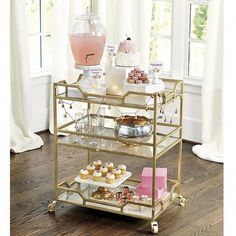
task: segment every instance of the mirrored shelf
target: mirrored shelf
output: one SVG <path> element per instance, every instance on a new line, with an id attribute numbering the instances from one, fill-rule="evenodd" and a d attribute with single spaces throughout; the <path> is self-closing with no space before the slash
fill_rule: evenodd
<path id="1" fill-rule="evenodd" d="M 78 147 L 95 151 L 107 152 L 126 155 L 143 158 L 150 159 L 154 158 L 153 157 L 153 149 L 151 146 L 139 145 L 128 145 L 122 142 L 114 140 L 109 140 L 100 138 L 83 136 L 79 135 L 76 135 L 72 134 L 74 135 L 69 135 L 58 139 L 58 144 L 61 145 Z M 170 137 L 166 139 L 161 143 L 161 144 L 157 146 L 156 150 L 156 154 L 157 156 L 163 152 L 171 146 L 178 143 L 179 139 L 175 137 Z M 162 135 L 157 135 L 157 136 L 159 140 L 164 137 Z"/>

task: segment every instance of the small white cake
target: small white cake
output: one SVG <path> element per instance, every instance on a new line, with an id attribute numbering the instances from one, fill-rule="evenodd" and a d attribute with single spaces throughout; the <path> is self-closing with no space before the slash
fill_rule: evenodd
<path id="1" fill-rule="evenodd" d="M 135 45 L 131 40 L 131 38 L 127 38 L 125 41 L 121 42 L 118 48 L 118 50 L 116 60 L 116 64 L 117 66 L 126 67 L 133 67 L 138 66 L 140 62 L 140 58 L 139 54 L 136 49 Z"/>

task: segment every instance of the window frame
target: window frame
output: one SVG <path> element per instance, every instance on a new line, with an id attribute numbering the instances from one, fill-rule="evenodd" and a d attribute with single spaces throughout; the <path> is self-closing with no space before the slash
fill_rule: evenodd
<path id="1" fill-rule="evenodd" d="M 189 40 L 189 28 L 191 23 L 190 14 L 190 5 L 195 3 L 196 4 L 201 4 L 208 5 L 209 1 L 207 0 L 179 0 L 181 1 L 173 0 L 151 0 L 154 1 L 161 1 L 168 2 L 166 1 L 172 2 L 172 6 L 171 39 L 171 71 L 162 73 L 163 77 L 183 78 L 185 84 L 197 86 L 201 86 L 203 77 L 188 76 L 189 56 L 189 46 L 188 48 Z M 205 43 L 205 39 L 204 42 L 200 39 L 201 43 Z M 191 41 L 200 41 L 191 39 Z"/>
<path id="2" fill-rule="evenodd" d="M 170 70 L 168 71 L 162 71 L 163 76 L 170 76 L 172 72 L 172 66 L 173 50 L 173 24 L 174 10 L 173 12 L 174 6 L 174 0 L 152 0 L 152 4 L 154 2 L 169 2 L 171 5 L 171 27 L 170 36 L 162 34 L 157 33 L 157 34 L 153 35 L 151 31 L 151 36 L 155 37 L 156 40 L 161 39 L 166 39 L 170 40 Z M 151 64 L 151 61 L 150 62 Z"/>
<path id="3" fill-rule="evenodd" d="M 43 29 L 43 0 L 38 0 L 39 8 L 39 32 L 37 33 L 28 33 L 28 37 L 37 37 L 39 41 L 39 67 L 37 68 L 32 68 L 31 71 L 31 76 L 32 78 L 36 78 L 40 76 L 41 75 L 50 75 L 51 73 L 52 65 L 47 66 L 43 66 L 43 56 L 44 52 L 43 47 L 43 39 L 47 37 L 52 37 L 52 31 L 44 32 Z"/>
<path id="4" fill-rule="evenodd" d="M 184 63 L 184 79 L 187 80 L 202 81 L 203 77 L 204 76 L 193 76 L 189 75 L 190 59 L 190 43 L 197 43 L 205 45 L 206 41 L 205 39 L 193 39 L 190 34 L 191 32 L 191 5 L 193 4 L 200 5 L 204 5 L 208 6 L 209 1 L 207 0 L 184 0 L 186 1 L 185 6 L 186 17 L 185 36 L 185 47 L 184 54 L 185 52 L 184 58 L 185 56 Z"/>

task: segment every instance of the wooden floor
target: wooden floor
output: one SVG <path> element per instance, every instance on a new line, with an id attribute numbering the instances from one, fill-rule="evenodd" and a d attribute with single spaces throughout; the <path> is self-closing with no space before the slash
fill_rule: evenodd
<path id="1" fill-rule="evenodd" d="M 146 235 L 150 235 L 150 222 L 142 220 L 112 214 L 65 204 L 58 204 L 55 215 L 47 213 L 47 205 L 53 200 L 53 137 L 47 133 L 41 135 L 44 141 L 44 146 L 40 149 L 11 156 L 11 236 L 42 235 L 48 236 L 53 235 L 65 235 L 100 236 L 109 235 L 116 236 L 125 235 L 129 236 Z M 180 207 L 177 202 L 161 215 L 158 221 L 159 223 L 160 236 L 185 236 L 196 235 L 218 236 L 223 235 L 223 165 L 201 160 L 194 156 L 191 151 L 192 145 L 188 143 L 184 143 L 183 150 L 183 163 L 182 168 L 183 184 L 182 191 L 188 202 L 185 208 Z M 82 166 L 86 164 L 85 151 L 64 147 L 60 149 L 60 179 L 68 177 L 72 180 Z M 177 150 L 175 147 L 166 155 L 159 159 L 157 163 L 159 167 L 168 167 L 168 177 L 172 178 L 176 178 Z M 143 166 L 151 166 L 151 163 L 140 159 L 116 156 L 114 160 L 115 163 L 126 161 L 128 168 L 137 176 L 139 176 Z M 111 160 L 110 154 L 106 154 L 100 153 L 98 157 L 105 161 Z"/>

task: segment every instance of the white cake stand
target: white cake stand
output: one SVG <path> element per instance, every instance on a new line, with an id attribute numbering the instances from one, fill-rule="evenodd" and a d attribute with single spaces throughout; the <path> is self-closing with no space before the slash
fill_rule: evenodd
<path id="1" fill-rule="evenodd" d="M 101 89 L 96 89 L 91 86 L 92 78 L 92 70 L 97 69 L 101 69 L 101 66 L 99 65 L 90 66 L 86 66 L 75 64 L 75 68 L 83 71 L 83 76 L 79 82 L 80 85 L 83 90 L 88 92 L 90 93 L 97 94 L 106 95 L 106 89 L 105 85 L 102 85 Z"/>

